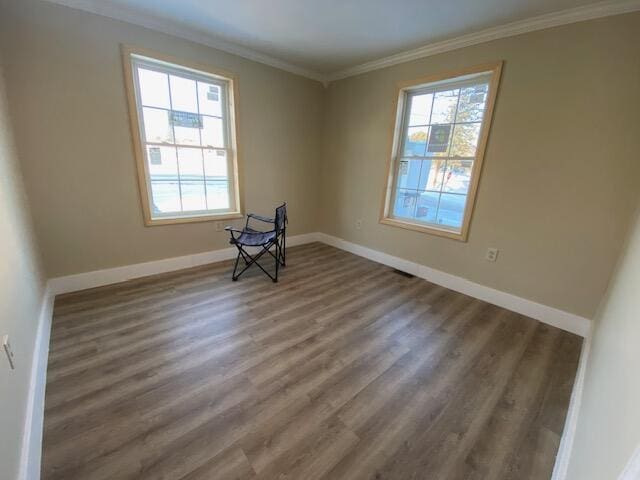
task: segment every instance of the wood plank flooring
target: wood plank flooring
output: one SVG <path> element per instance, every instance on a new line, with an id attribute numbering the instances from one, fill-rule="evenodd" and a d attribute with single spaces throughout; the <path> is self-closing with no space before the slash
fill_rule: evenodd
<path id="1" fill-rule="evenodd" d="M 47 382 L 42 474 L 43 480 L 158 479 L 326 479 L 506 479 L 549 479 L 562 430 L 581 345 L 580 337 L 416 278 L 408 278 L 387 267 L 316 242 L 288 250 L 287 266 L 276 285 L 255 269 L 235 283 L 230 281 L 231 262 L 224 262 L 61 296 L 56 298 Z"/>

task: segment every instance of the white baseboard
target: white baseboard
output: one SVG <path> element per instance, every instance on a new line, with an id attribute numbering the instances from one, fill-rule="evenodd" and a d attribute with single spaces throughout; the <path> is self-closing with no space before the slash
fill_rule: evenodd
<path id="1" fill-rule="evenodd" d="M 49 280 L 41 309 L 31 376 L 19 480 L 39 480 L 40 468 L 46 375 L 54 295 L 101 286 L 165 272 L 173 271 L 234 258 L 236 251 L 233 247 L 206 252 L 55 278 Z M 590 333 L 591 323 L 588 319 L 475 283 L 469 280 L 347 241 L 324 233 L 315 232 L 290 237 L 286 240 L 289 247 L 318 241 L 414 275 L 445 287 L 522 314 L 546 323 L 585 337 L 567 418 L 554 472 L 553 480 L 564 480 L 576 426 L 590 345 Z"/>
<path id="2" fill-rule="evenodd" d="M 46 377 L 54 300 L 56 295 L 110 284 L 141 277 L 227 260 L 235 257 L 236 249 L 232 247 L 202 253 L 89 272 L 50 279 L 47 284 L 40 313 L 31 373 L 20 467 L 19 480 L 40 480 L 40 473 Z M 318 241 L 318 235 L 316 232 L 287 237 L 287 246 L 294 246 Z"/>
<path id="3" fill-rule="evenodd" d="M 30 378 L 30 382 L 25 420 L 25 427 L 23 437 L 19 480 L 40 480 L 40 471 L 43 427 L 45 390 L 52 317 L 53 311 L 54 296 L 47 285 L 45 291 L 39 317 Z"/>
<path id="4" fill-rule="evenodd" d="M 562 436 L 557 455 L 551 480 L 564 480 L 567 474 L 577 426 L 579 412 L 581 405 L 588 360 L 592 342 L 592 336 L 593 332 L 590 330 L 584 339 L 581 351 L 579 363 L 575 378 Z"/>
<path id="5" fill-rule="evenodd" d="M 363 246 L 323 233 L 318 233 L 318 240 L 322 242 L 408 273 L 453 290 L 538 320 L 542 322 L 585 337 L 589 331 L 591 323 L 589 319 L 554 308 L 473 282 L 469 280 Z"/>
<path id="6" fill-rule="evenodd" d="M 318 241 L 412 274 L 448 288 L 519 313 L 582 336 L 587 336 L 591 322 L 585 318 L 473 282 L 466 279 L 344 240 L 324 233 L 315 232 L 290 237 L 286 240 L 288 245 L 293 246 Z M 236 251 L 233 247 L 206 252 L 118 267 L 50 279 L 49 286 L 53 295 L 71 292 L 116 283 L 132 279 L 221 261 L 233 258 Z"/>
<path id="7" fill-rule="evenodd" d="M 618 478 L 618 480 L 640 480 L 640 444 L 634 452 L 631 457 L 625 468 Z"/>
<path id="8" fill-rule="evenodd" d="M 353 243 L 328 234 L 320 233 L 318 240 L 327 244 L 414 275 L 445 287 L 522 314 L 584 337 L 578 366 L 566 419 L 553 473 L 552 480 L 565 480 L 567 472 L 578 420 L 592 338 L 592 322 L 588 319 L 504 292 L 413 262 Z M 635 465 L 628 469 L 640 468 Z M 640 457 L 636 461 L 640 464 Z"/>
<path id="9" fill-rule="evenodd" d="M 237 251 L 234 247 L 227 248 L 194 254 L 129 265 L 88 272 L 66 276 L 53 278 L 49 281 L 51 292 L 55 295 L 87 289 L 111 284 L 142 277 L 188 268 L 235 258 Z M 294 246 L 318 241 L 318 233 L 310 233 L 287 237 L 287 246 Z"/>

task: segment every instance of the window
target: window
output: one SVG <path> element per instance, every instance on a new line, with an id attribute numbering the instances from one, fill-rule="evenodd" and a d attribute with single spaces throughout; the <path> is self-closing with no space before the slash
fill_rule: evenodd
<path id="1" fill-rule="evenodd" d="M 196 68 L 135 49 L 123 48 L 124 60 L 143 209 L 147 225 L 234 218 L 241 216 L 239 195 L 235 138 L 234 83 L 232 78 L 201 67 Z"/>
<path id="2" fill-rule="evenodd" d="M 392 152 L 381 222 L 387 224 L 459 239 L 466 240 L 492 114 L 501 68 L 500 64 L 476 67 L 459 73 L 402 84 L 399 90 Z"/>

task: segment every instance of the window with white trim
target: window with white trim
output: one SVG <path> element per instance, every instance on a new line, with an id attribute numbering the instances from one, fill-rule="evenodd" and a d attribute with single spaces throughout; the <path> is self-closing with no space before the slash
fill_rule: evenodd
<path id="1" fill-rule="evenodd" d="M 497 84 L 496 69 L 443 78 L 432 82 L 412 84 L 400 89 L 391 169 L 383 222 L 458 238 L 465 236 L 468 225 L 486 141 Z"/>
<path id="2" fill-rule="evenodd" d="M 125 54 L 130 62 L 129 74 L 135 105 L 134 121 L 139 139 L 138 163 L 145 215 L 148 224 L 227 218 L 240 214 L 237 175 L 234 115 L 232 102 L 233 82 L 230 78 L 129 51 Z"/>

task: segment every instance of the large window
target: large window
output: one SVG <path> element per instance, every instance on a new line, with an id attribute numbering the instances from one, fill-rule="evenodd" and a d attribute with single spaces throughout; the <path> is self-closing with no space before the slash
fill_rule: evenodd
<path id="1" fill-rule="evenodd" d="M 194 68 L 126 47 L 124 51 L 131 115 L 133 124 L 143 206 L 147 225 L 229 218 L 240 215 L 234 121 L 233 79 L 201 68 Z"/>
<path id="2" fill-rule="evenodd" d="M 399 90 L 392 156 L 382 222 L 388 224 L 460 239 L 466 238 L 495 99 L 501 64 L 475 68 L 438 78 L 421 80 L 402 85 Z"/>

